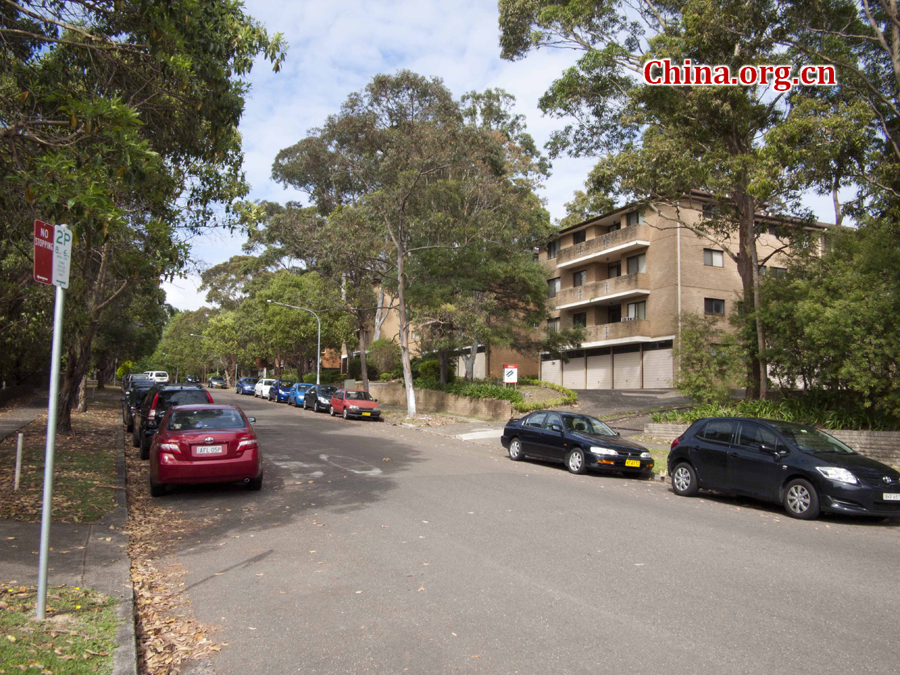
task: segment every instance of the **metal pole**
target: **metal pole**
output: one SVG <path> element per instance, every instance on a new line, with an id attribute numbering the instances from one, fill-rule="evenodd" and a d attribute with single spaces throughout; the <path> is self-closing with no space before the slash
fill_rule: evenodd
<path id="1" fill-rule="evenodd" d="M 45 619 L 50 526 L 51 520 L 54 460 L 61 353 L 63 322 L 64 289 L 56 285 L 54 319 L 47 424 L 45 458 L 44 484 L 40 542 L 38 587 L 36 617 L 41 620 Z"/>
<path id="2" fill-rule="evenodd" d="M 17 440 L 16 462 L 15 467 L 14 488 L 15 492 L 19 489 L 23 444 L 24 435 L 19 432 Z"/>
<path id="3" fill-rule="evenodd" d="M 312 312 L 317 320 L 318 327 L 317 346 L 317 375 L 316 384 L 319 385 L 320 383 L 321 355 L 321 323 L 319 319 L 318 314 Z"/>

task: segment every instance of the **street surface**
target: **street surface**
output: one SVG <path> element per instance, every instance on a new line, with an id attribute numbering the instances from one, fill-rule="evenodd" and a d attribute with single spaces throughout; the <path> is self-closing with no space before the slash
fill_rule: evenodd
<path id="1" fill-rule="evenodd" d="M 557 466 L 508 460 L 504 450 L 370 421 L 348 421 L 222 391 L 212 391 L 216 402 L 238 403 L 256 422 L 266 460 L 263 490 L 255 494 L 235 485 L 182 488 L 160 500 L 189 516 L 210 521 L 176 548 L 197 619 L 219 628 L 213 637 L 226 644 L 212 664 L 219 675 L 306 673 L 896 673 L 900 663 L 898 567 L 900 563 L 900 529 L 896 523 L 828 517 L 812 522 L 792 521 L 778 507 L 705 495 L 694 499 L 676 498 L 668 484 L 598 475 L 574 476 Z"/>

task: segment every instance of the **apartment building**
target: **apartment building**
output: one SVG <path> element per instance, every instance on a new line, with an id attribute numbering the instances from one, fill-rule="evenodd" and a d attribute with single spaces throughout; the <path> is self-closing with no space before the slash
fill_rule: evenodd
<path id="1" fill-rule="evenodd" d="M 724 322 L 742 296 L 742 283 L 735 263 L 726 250 L 738 250 L 733 240 L 714 243 L 680 224 L 697 224 L 704 216 L 701 198 L 675 207 L 640 210 L 632 205 L 567 228 L 538 255 L 548 268 L 548 291 L 553 309 L 546 329 L 551 331 L 580 326 L 585 330 L 585 342 L 567 353 L 568 363 L 542 354 L 540 367 L 541 379 L 575 389 L 650 389 L 671 387 L 676 365 L 672 350 L 679 334 L 679 317 L 684 311 L 717 316 Z M 778 252 L 786 243 L 778 238 L 775 224 L 757 241 L 761 261 L 773 253 L 760 273 L 777 275 L 786 269 L 785 257 Z M 825 229 L 827 225 L 817 223 L 816 228 Z"/>

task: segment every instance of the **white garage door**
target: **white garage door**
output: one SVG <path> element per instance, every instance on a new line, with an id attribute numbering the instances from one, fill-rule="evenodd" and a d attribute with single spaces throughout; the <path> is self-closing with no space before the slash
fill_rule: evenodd
<path id="1" fill-rule="evenodd" d="M 614 371 L 614 389 L 637 389 L 641 388 L 640 368 L 641 368 L 641 354 L 639 351 L 613 355 Z"/>
<path id="2" fill-rule="evenodd" d="M 644 352 L 643 357 L 643 388 L 670 388 L 672 385 L 673 367 L 673 353 L 672 349 L 658 349 Z"/>
<path id="3" fill-rule="evenodd" d="M 561 361 L 559 360 L 541 361 L 541 380 L 551 383 L 561 385 Z"/>
<path id="4" fill-rule="evenodd" d="M 569 359 L 568 363 L 563 363 L 563 386 L 572 389 L 585 389 L 585 357 L 575 357 Z"/>
<path id="5" fill-rule="evenodd" d="M 484 379 L 486 376 L 486 357 L 484 352 L 480 352 L 476 354 L 473 370 L 473 377 L 476 379 Z M 465 360 L 461 355 L 457 362 L 457 369 L 456 373 L 458 377 L 463 377 L 465 374 Z"/>
<path id="6" fill-rule="evenodd" d="M 586 389 L 612 389 L 612 360 L 610 355 L 587 356 L 586 370 L 587 378 Z"/>

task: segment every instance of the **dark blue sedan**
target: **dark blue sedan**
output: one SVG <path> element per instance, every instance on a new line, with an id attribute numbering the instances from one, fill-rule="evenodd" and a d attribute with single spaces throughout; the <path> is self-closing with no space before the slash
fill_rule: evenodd
<path id="1" fill-rule="evenodd" d="M 268 394 L 268 400 L 278 402 L 287 402 L 289 393 L 296 381 L 291 380 L 276 380 L 269 389 Z"/>
<path id="2" fill-rule="evenodd" d="M 239 379 L 236 385 L 236 393 L 243 395 L 247 394 L 252 395 L 254 394 L 254 388 L 259 378 L 247 377 Z"/>
<path id="3" fill-rule="evenodd" d="M 651 475 L 654 463 L 651 453 L 643 446 L 625 439 L 596 418 L 571 413 L 551 411 L 538 411 L 519 419 L 512 418 L 504 429 L 501 441 L 512 460 L 519 461 L 528 456 L 540 459 L 564 463 L 571 473 L 584 474 L 588 469 L 615 470 L 647 477 Z"/>

